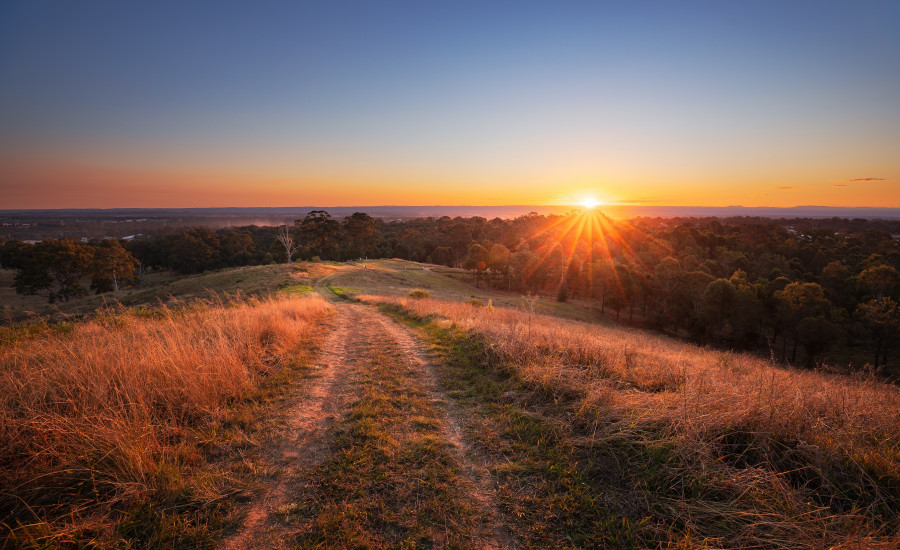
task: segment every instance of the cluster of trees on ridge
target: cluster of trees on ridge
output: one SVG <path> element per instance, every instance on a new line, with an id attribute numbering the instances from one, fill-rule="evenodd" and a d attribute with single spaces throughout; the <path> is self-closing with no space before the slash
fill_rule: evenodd
<path id="1" fill-rule="evenodd" d="M 123 284 L 136 284 L 147 269 L 169 269 L 185 274 L 226 267 L 291 261 L 297 259 L 347 260 L 360 258 L 395 257 L 469 269 L 475 283 L 513 292 L 546 295 L 558 300 L 586 300 L 599 310 L 660 330 L 687 336 L 700 343 L 738 349 L 765 349 L 795 364 L 800 359 L 811 366 L 828 348 L 870 346 L 874 366 L 884 365 L 900 339 L 900 240 L 891 236 L 892 222 L 841 219 L 776 221 L 762 218 L 696 219 L 641 218 L 617 223 L 596 212 L 545 216 L 531 214 L 510 220 L 450 217 L 384 222 L 359 212 L 338 221 L 324 211 L 313 211 L 292 226 L 221 229 L 192 228 L 125 241 L 105 240 L 86 243 L 47 240 L 31 245 L 11 240 L 0 245 L 0 266 L 17 269 L 16 290 L 28 294 L 46 292 L 50 300 L 66 300 L 86 291 L 80 282 L 86 278 L 97 293 L 112 290 Z"/>

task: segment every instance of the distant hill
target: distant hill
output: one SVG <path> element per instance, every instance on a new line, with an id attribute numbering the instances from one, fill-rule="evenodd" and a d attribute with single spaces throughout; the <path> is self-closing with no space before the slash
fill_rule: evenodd
<path id="1" fill-rule="evenodd" d="M 67 218 L 80 220 L 97 219 L 113 219 L 132 220 L 137 218 L 182 220 L 187 218 L 198 219 L 232 220 L 242 223 L 276 224 L 301 218 L 313 210 L 325 210 L 335 217 L 344 217 L 358 211 L 386 220 L 423 217 L 460 216 L 468 217 L 473 216 L 510 218 L 533 212 L 541 214 L 563 213 L 579 207 L 562 205 L 514 205 L 496 206 L 454 205 L 386 206 L 350 206 L 330 207 L 308 206 L 286 207 L 257 207 L 149 209 L 139 208 L 105 209 L 6 210 L 0 210 L 0 218 L 11 221 L 28 219 Z M 726 207 L 606 205 L 599 208 L 613 218 L 650 217 L 722 217 L 741 216 L 783 218 L 831 218 L 900 219 L 900 208 L 799 206 L 790 208 L 730 206 Z"/>

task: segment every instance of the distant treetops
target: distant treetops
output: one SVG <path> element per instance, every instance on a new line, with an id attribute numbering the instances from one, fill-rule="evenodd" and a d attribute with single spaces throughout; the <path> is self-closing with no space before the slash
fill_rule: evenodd
<path id="1" fill-rule="evenodd" d="M 618 321 L 624 311 L 630 321 L 712 345 L 729 348 L 766 350 L 790 361 L 813 365 L 828 349 L 868 346 L 876 367 L 885 364 L 900 341 L 900 238 L 900 222 L 855 219 L 805 220 L 774 220 L 762 218 L 641 218 L 625 222 L 612 221 L 596 210 L 544 216 L 533 213 L 513 219 L 447 217 L 384 221 L 359 212 L 338 221 L 319 209 L 292 223 L 276 227 L 248 227 L 213 230 L 204 227 L 175 230 L 122 242 L 110 239 L 87 242 L 47 240 L 31 245 L 14 240 L 0 244 L 0 266 L 18 270 L 14 284 L 20 293 L 46 295 L 50 301 L 65 300 L 87 292 L 84 284 L 99 293 L 138 283 L 144 271 L 166 269 L 185 274 L 226 267 L 315 259 L 330 260 L 393 257 L 464 268 L 471 272 L 473 283 L 511 292 L 544 295 L 560 301 L 582 300 L 604 314 L 611 312 Z"/>

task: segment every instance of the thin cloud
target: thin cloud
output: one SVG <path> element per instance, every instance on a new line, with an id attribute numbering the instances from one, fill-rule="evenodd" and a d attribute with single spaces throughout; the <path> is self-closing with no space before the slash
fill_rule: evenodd
<path id="1" fill-rule="evenodd" d="M 833 184 L 832 187 L 847 187 L 847 185 L 845 184 Z"/>
<path id="2" fill-rule="evenodd" d="M 870 177 L 865 178 L 857 178 L 853 179 L 841 180 L 846 183 L 861 182 L 885 181 L 888 181 L 888 178 Z"/>
<path id="3" fill-rule="evenodd" d="M 623 199 L 612 201 L 617 204 L 637 204 L 658 203 L 662 201 L 646 198 L 637 198 L 633 199 Z"/>
<path id="4" fill-rule="evenodd" d="M 798 188 L 797 187 L 785 186 L 781 186 L 777 187 L 774 187 L 774 189 L 779 190 L 798 190 Z"/>

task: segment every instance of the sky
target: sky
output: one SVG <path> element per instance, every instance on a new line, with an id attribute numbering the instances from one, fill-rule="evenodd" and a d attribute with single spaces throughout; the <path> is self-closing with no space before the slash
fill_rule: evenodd
<path id="1" fill-rule="evenodd" d="M 549 1 L 545 2 L 433 1 L 194 1 L 5 0 L 0 3 L 0 209 L 27 208 L 576 204 L 589 197 L 608 205 L 789 206 L 803 205 L 900 207 L 900 3 L 896 1 Z"/>

